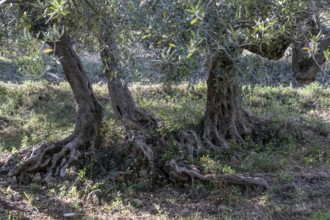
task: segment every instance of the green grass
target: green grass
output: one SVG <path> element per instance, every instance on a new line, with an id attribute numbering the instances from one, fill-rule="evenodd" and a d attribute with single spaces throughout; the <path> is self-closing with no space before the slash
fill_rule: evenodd
<path id="1" fill-rule="evenodd" d="M 41 142 L 57 140 L 68 134 L 72 131 L 74 123 L 74 108 L 73 99 L 68 85 L 64 83 L 57 86 L 47 84 L 47 82 L 36 82 L 28 81 L 23 84 L 0 83 L 0 125 L 2 129 L 0 131 L 0 151 L 10 151 L 35 144 Z"/>

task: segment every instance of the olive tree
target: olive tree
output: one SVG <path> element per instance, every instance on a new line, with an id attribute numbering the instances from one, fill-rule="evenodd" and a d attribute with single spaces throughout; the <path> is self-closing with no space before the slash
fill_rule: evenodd
<path id="1" fill-rule="evenodd" d="M 93 46 L 99 46 L 105 74 L 108 80 L 108 89 L 114 115 L 119 123 L 123 123 L 131 137 L 133 149 L 132 154 L 139 154 L 143 164 L 147 163 L 150 171 L 149 176 L 153 176 L 154 153 L 147 144 L 147 137 L 142 129 L 156 129 L 156 122 L 150 114 L 136 105 L 125 81 L 125 70 L 121 65 L 121 57 L 118 45 L 117 33 L 114 24 L 115 17 L 112 13 L 115 4 L 109 4 L 105 1 L 95 2 L 86 0 L 82 2 L 68 1 L 36 2 L 32 4 L 30 1 L 7 1 L 3 3 L 16 3 L 25 15 L 27 28 L 34 37 L 45 42 L 51 47 L 53 52 L 59 59 L 63 67 L 64 73 L 71 87 L 75 97 L 77 113 L 75 131 L 66 139 L 55 143 L 43 144 L 24 150 L 11 158 L 7 164 L 9 175 L 19 177 L 29 173 L 42 172 L 47 177 L 65 175 L 66 169 L 82 160 L 99 138 L 99 134 L 102 118 L 102 109 L 96 98 L 79 58 L 73 49 L 69 34 L 80 37 L 79 32 L 83 34 L 85 38 L 92 38 L 92 43 L 98 43 Z M 127 155 L 129 157 L 137 159 L 139 155 Z M 15 164 L 17 157 L 21 158 L 21 163 Z M 121 164 L 124 158 L 120 159 Z M 95 19 L 87 19 L 93 17 Z"/>
<path id="2" fill-rule="evenodd" d="M 253 127 L 253 119 L 251 114 L 242 107 L 240 99 L 240 86 L 236 78 L 238 72 L 244 72 L 239 66 L 239 59 L 244 49 L 260 55 L 269 59 L 280 59 L 289 46 L 293 47 L 292 69 L 297 81 L 308 81 L 313 80 L 326 60 L 329 46 L 329 32 L 322 19 L 321 12 L 328 9 L 325 4 L 330 5 L 325 1 L 312 1 L 308 0 L 292 1 L 263 0 L 235 1 L 218 0 L 204 1 L 192 0 L 190 1 L 155 1 L 152 6 L 146 4 L 145 9 L 148 13 L 147 19 L 143 18 L 148 24 L 137 26 L 143 30 L 146 39 L 153 48 L 166 48 L 170 53 L 173 63 L 179 64 L 192 61 L 197 57 L 202 57 L 207 60 L 208 75 L 206 108 L 203 119 L 201 133 L 202 139 L 207 146 L 218 151 L 228 148 L 228 139 L 237 144 L 244 142 L 244 136 L 248 135 Z M 313 50 L 307 46 L 313 43 Z"/>
<path id="3" fill-rule="evenodd" d="M 50 178 L 53 176 L 64 176 L 66 173 L 66 169 L 82 160 L 86 156 L 86 152 L 95 144 L 99 135 L 102 119 L 102 108 L 95 96 L 90 82 L 86 75 L 86 73 L 80 60 L 73 48 L 69 34 L 69 30 L 65 16 L 68 13 L 67 8 L 69 3 L 65 1 L 36 2 L 33 4 L 29 1 L 3 1 L 0 3 L 18 3 L 19 8 L 24 14 L 22 19 L 26 19 L 26 23 L 30 32 L 34 37 L 44 41 L 58 58 L 63 67 L 64 73 L 73 93 L 76 105 L 76 119 L 74 131 L 66 138 L 57 142 L 40 144 L 24 150 L 17 155 L 12 156 L 6 164 L 10 176 L 22 177 L 29 173 L 42 172 L 45 178 Z"/>
<path id="4" fill-rule="evenodd" d="M 321 26 L 321 20 L 317 19 L 322 8 L 317 5 L 310 6 L 314 2 L 301 0 L 297 4 L 290 1 L 260 0 L 238 1 L 215 0 L 205 1 L 198 0 L 136 1 L 54 1 L 31 4 L 32 1 L 6 0 L 7 3 L 18 3 L 22 11 L 26 13 L 30 25 L 29 29 L 36 37 L 44 39 L 60 59 L 67 79 L 73 91 L 76 102 L 76 130 L 67 138 L 59 142 L 39 145 L 34 148 L 24 150 L 19 155 L 23 162 L 11 169 L 10 175 L 20 176 L 25 173 L 41 171 L 48 176 L 64 175 L 67 168 L 82 158 L 84 154 L 96 142 L 101 124 L 102 111 L 93 93 L 91 86 L 79 59 L 72 47 L 69 34 L 82 29 L 96 39 L 101 49 L 101 56 L 108 82 L 108 88 L 114 114 L 118 121 L 123 123 L 132 140 L 132 147 L 127 157 L 134 160 L 121 162 L 127 158 L 120 158 L 121 163 L 137 168 L 135 175 L 154 177 L 156 168 L 162 168 L 171 180 L 177 183 L 183 183 L 196 177 L 202 180 L 219 181 L 242 185 L 268 187 L 267 183 L 261 180 L 237 175 L 205 175 L 193 166 L 180 164 L 176 161 L 186 155 L 175 156 L 162 164 L 158 163 L 164 145 L 157 133 L 157 124 L 155 119 L 136 105 L 125 81 L 126 72 L 123 59 L 120 55 L 120 47 L 127 38 L 144 45 L 163 58 L 167 74 L 178 74 L 173 69 L 189 71 L 197 59 L 205 59 L 209 70 L 206 105 L 201 127 L 200 136 L 205 146 L 219 152 L 229 147 L 228 139 L 237 144 L 244 142 L 244 137 L 250 133 L 253 128 L 253 115 L 243 108 L 240 99 L 241 93 L 239 83 L 236 79 L 237 73 L 241 71 L 238 60 L 245 49 L 271 59 L 280 59 L 289 45 L 294 45 L 293 69 L 298 79 L 310 78 L 311 73 L 316 74 L 326 59 L 329 37 L 327 29 Z M 193 131 L 181 131 L 179 137 L 180 141 L 178 153 L 185 144 L 200 148 L 202 143 Z M 314 38 L 314 47 L 306 47 L 306 42 L 310 42 L 310 37 Z M 141 167 L 133 161 L 139 159 Z M 7 165 L 12 166 L 13 158 Z M 147 131 L 156 135 L 146 135 Z M 305 74 L 307 72 L 308 77 L 299 77 Z M 306 69 L 306 60 L 310 61 Z M 56 38 L 48 38 L 56 34 Z"/>

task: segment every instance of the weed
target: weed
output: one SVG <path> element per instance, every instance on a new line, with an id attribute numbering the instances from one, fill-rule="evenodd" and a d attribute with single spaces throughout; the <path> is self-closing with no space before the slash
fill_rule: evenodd
<path id="1" fill-rule="evenodd" d="M 289 173 L 285 171 L 280 171 L 280 172 L 276 174 L 276 175 L 280 181 L 287 182 L 291 182 L 293 179 L 292 175 Z"/>
<path id="2" fill-rule="evenodd" d="M 266 172 L 270 172 L 275 171 L 281 168 L 284 164 L 283 164 L 285 160 L 280 159 L 276 154 L 270 153 L 261 152 L 259 153 L 252 151 L 243 160 L 239 168 L 247 172 L 259 172 L 261 171 Z"/>
<path id="3" fill-rule="evenodd" d="M 330 212 L 325 211 L 323 212 L 319 212 L 315 214 L 312 218 L 312 220 L 330 220 Z"/>
<path id="4" fill-rule="evenodd" d="M 115 198 L 113 202 L 112 200 L 112 203 L 108 205 L 107 209 L 111 212 L 111 211 L 115 211 L 117 209 L 123 204 L 123 202 L 120 198 L 119 196 Z"/>
<path id="5" fill-rule="evenodd" d="M 34 206 L 35 204 L 35 200 L 34 196 L 29 194 L 25 192 L 23 192 L 23 193 L 25 197 L 28 201 L 31 206 Z"/>
<path id="6" fill-rule="evenodd" d="M 7 213 L 6 214 L 6 220 L 15 220 L 26 219 L 25 215 L 24 214 L 24 213 L 19 212 L 15 211 L 11 211 Z"/>
<path id="7" fill-rule="evenodd" d="M 29 191 L 33 192 L 31 193 L 36 193 L 40 191 L 42 186 L 40 184 L 36 183 L 33 183 L 29 184 Z"/>
<path id="8" fill-rule="evenodd" d="M 81 210 L 80 206 L 80 202 L 76 200 L 72 200 L 74 201 L 71 201 L 71 206 L 74 210 L 76 212 L 80 212 Z"/>

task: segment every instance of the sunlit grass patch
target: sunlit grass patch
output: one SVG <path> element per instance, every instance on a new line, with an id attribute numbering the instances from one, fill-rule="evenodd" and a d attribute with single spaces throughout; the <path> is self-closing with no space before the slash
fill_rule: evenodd
<path id="1" fill-rule="evenodd" d="M 146 109 L 152 113 L 161 123 L 160 132 L 164 134 L 168 134 L 172 132 L 187 129 L 196 130 L 201 121 L 205 106 L 205 99 L 206 89 L 205 84 L 197 84 L 195 88 L 187 89 L 188 85 L 186 83 L 178 86 L 173 86 L 171 93 L 169 94 L 165 91 L 161 85 L 151 86 L 144 86 L 134 85 L 133 88 L 135 98 L 141 107 Z"/>
<path id="2" fill-rule="evenodd" d="M 51 85 L 43 81 L 37 82 L 27 81 L 21 85 L 9 83 L 0 83 L 0 109 L 1 121 L 3 125 L 0 131 L 0 141 L 1 151 L 10 151 L 14 148 L 19 149 L 22 147 L 29 146 L 40 142 L 53 141 L 62 138 L 71 132 L 73 128 L 74 118 L 74 105 L 73 98 L 71 94 L 69 86 L 65 83 L 58 85 Z"/>

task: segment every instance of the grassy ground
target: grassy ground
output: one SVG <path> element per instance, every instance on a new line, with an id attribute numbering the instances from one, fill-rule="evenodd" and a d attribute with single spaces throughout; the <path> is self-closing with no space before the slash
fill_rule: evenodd
<path id="1" fill-rule="evenodd" d="M 231 145 L 230 149 L 221 155 L 217 155 L 207 150 L 198 153 L 198 157 L 192 161 L 207 172 L 238 173 L 265 178 L 272 187 L 266 192 L 251 191 L 231 186 L 197 182 L 193 185 L 187 185 L 183 188 L 175 188 L 171 183 L 164 180 L 153 190 L 149 191 L 143 179 L 136 180 L 129 184 L 112 181 L 110 171 L 106 176 L 93 173 L 95 166 L 92 161 L 84 167 L 76 171 L 71 171 L 67 179 L 45 184 L 37 175 L 34 182 L 26 185 L 17 185 L 15 181 L 0 175 L 0 219 L 66 219 L 63 215 L 67 213 L 76 213 L 71 219 L 306 219 L 323 220 L 330 219 L 330 88 L 326 83 L 316 83 L 303 87 L 296 88 L 292 83 L 286 83 L 274 80 L 277 76 L 282 79 L 279 67 L 286 69 L 287 65 L 278 64 L 278 68 L 271 67 L 279 74 L 265 75 L 263 79 L 255 77 L 256 82 L 247 78 L 243 86 L 244 97 L 242 101 L 245 107 L 254 113 L 257 122 L 255 131 L 242 146 Z M 64 82 L 57 85 L 41 81 L 26 81 L 20 85 L 0 82 L 0 161 L 4 161 L 7 154 L 37 143 L 57 140 L 72 132 L 74 120 L 74 110 L 73 99 L 68 85 Z M 201 82 L 188 89 L 188 84 L 183 83 L 174 88 L 170 95 L 163 90 L 161 85 L 153 85 L 143 86 L 136 83 L 131 86 L 135 98 L 141 106 L 153 112 L 156 118 L 161 121 L 160 132 L 167 138 L 171 138 L 173 131 L 184 129 L 198 129 L 204 109 L 206 92 L 205 83 Z M 106 84 L 94 84 L 94 89 L 105 109 L 104 127 L 103 131 L 106 145 L 109 149 L 121 143 L 123 135 L 113 119 L 107 95 Z M 170 145 L 165 153 L 164 158 L 170 157 L 172 153 Z"/>

